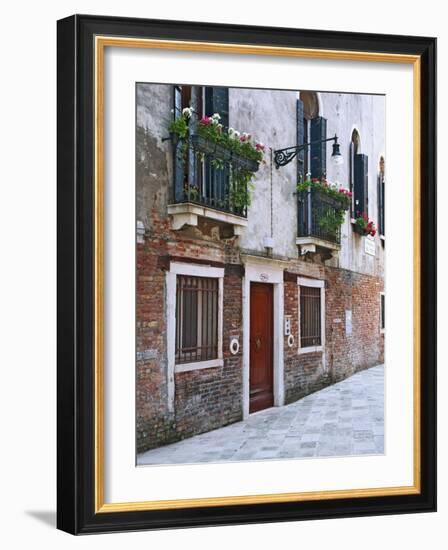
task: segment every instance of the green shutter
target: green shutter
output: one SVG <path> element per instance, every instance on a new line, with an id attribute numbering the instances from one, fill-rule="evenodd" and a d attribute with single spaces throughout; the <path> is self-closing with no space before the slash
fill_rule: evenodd
<path id="1" fill-rule="evenodd" d="M 183 200 L 184 196 L 183 182 L 184 178 L 184 173 L 183 158 L 181 150 L 181 143 L 179 140 L 174 149 L 173 159 L 174 169 L 174 198 L 175 202 Z M 175 119 L 182 115 L 182 90 L 180 86 L 173 86 L 173 115 Z"/>
<path id="2" fill-rule="evenodd" d="M 355 217 L 364 213 L 368 216 L 368 156 L 363 154 L 354 154 L 354 209 Z"/>
<path id="3" fill-rule="evenodd" d="M 321 142 L 327 138 L 327 120 L 322 117 L 317 117 L 311 120 L 311 131 L 310 142 L 318 142 L 311 145 L 311 177 L 320 179 L 326 176 L 326 156 L 327 142 Z"/>
<path id="4" fill-rule="evenodd" d="M 304 110 L 303 103 L 299 98 L 296 104 L 296 117 L 297 139 L 297 145 L 303 145 L 304 141 Z M 301 150 L 297 155 L 297 182 L 303 182 L 305 178 L 304 169 L 304 165 L 305 151 Z"/>
<path id="5" fill-rule="evenodd" d="M 229 167 L 220 168 L 216 168 L 211 164 L 211 160 L 207 154 L 204 162 L 205 172 L 203 191 L 203 195 L 208 198 L 210 206 L 219 206 L 220 201 L 222 203 L 228 200 L 230 179 L 229 178 Z M 225 87 L 205 87 L 205 113 L 208 117 L 217 112 L 221 118 L 220 122 L 224 127 L 228 127 L 229 123 L 229 89 Z"/>
<path id="6" fill-rule="evenodd" d="M 379 231 L 380 235 L 385 235 L 385 224 L 384 201 L 384 181 L 381 172 L 378 177 L 378 188 L 377 192 L 378 198 L 378 217 Z"/>

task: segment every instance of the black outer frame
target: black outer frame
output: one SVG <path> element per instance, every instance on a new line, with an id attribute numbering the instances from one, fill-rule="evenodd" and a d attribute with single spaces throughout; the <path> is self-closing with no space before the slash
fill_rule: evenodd
<path id="1" fill-rule="evenodd" d="M 78 15 L 58 21 L 57 32 L 58 151 L 57 155 L 58 201 L 58 270 L 57 313 L 58 317 L 57 426 L 58 445 L 57 468 L 57 528 L 73 534 L 314 519 L 436 511 L 436 124 L 436 38 L 232 25 Z M 417 495 L 353 498 L 304 502 L 257 504 L 130 512 L 94 513 L 94 201 L 94 35 L 203 41 L 419 55 L 421 59 L 421 380 L 421 493 Z"/>

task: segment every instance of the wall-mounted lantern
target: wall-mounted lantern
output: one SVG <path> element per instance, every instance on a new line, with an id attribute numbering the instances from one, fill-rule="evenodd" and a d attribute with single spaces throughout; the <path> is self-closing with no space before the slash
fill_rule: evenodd
<path id="1" fill-rule="evenodd" d="M 306 143 L 299 145 L 276 150 L 274 152 L 274 162 L 277 169 L 281 166 L 284 166 L 288 164 L 296 157 L 299 152 L 307 150 L 312 145 L 332 141 L 334 141 L 331 159 L 334 165 L 339 165 L 343 164 L 343 158 L 340 152 L 340 145 L 336 134 L 334 137 Z"/>

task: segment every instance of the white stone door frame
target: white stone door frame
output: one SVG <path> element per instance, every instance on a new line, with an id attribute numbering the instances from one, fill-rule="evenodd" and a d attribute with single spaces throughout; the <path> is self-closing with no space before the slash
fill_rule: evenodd
<path id="1" fill-rule="evenodd" d="M 245 274 L 242 281 L 243 317 L 243 420 L 249 416 L 250 383 L 250 286 L 252 282 L 273 284 L 273 329 L 274 334 L 273 351 L 273 378 L 274 406 L 284 406 L 284 356 L 283 328 L 284 316 L 284 269 L 288 262 L 250 255 L 241 255 L 245 266 Z"/>

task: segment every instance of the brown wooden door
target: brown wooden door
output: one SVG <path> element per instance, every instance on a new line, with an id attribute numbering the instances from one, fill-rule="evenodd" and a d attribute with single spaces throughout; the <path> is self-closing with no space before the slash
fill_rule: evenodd
<path id="1" fill-rule="evenodd" d="M 250 299 L 250 401 L 249 412 L 255 412 L 273 406 L 273 288 L 272 284 L 252 283 Z"/>

